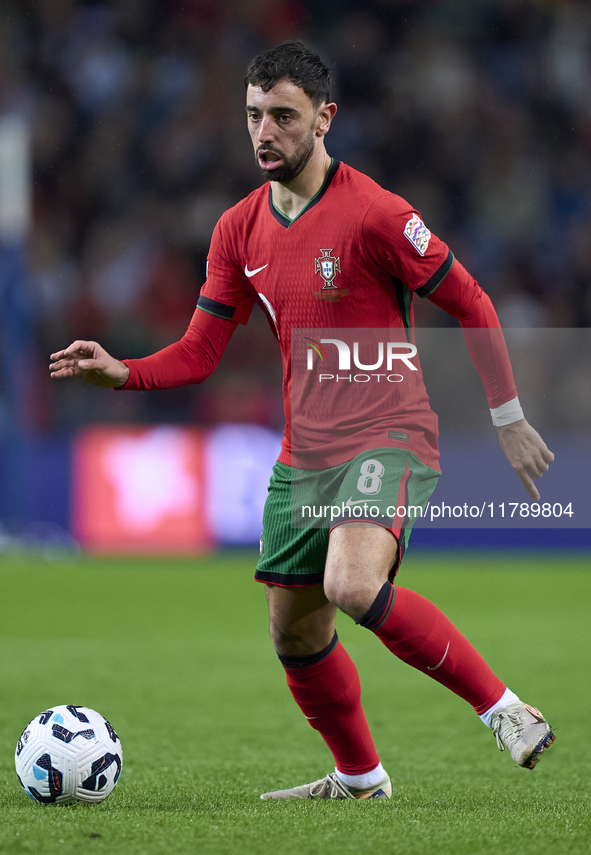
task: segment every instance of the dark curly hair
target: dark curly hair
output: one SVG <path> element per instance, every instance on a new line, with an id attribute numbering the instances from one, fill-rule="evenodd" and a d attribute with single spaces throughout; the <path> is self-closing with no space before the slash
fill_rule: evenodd
<path id="1" fill-rule="evenodd" d="M 249 64 L 244 80 L 245 86 L 251 85 L 256 86 L 267 92 L 281 80 L 287 79 L 304 90 L 316 108 L 322 103 L 330 101 L 330 72 L 318 55 L 299 40 L 289 40 L 254 57 Z"/>

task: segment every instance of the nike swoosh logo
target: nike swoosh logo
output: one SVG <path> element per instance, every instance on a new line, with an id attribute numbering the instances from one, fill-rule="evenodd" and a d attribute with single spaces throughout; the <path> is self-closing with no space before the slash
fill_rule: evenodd
<path id="1" fill-rule="evenodd" d="M 250 270 L 248 269 L 248 265 L 246 265 L 244 269 L 245 275 L 249 278 L 250 278 L 266 268 L 269 264 L 266 264 L 254 270 Z"/>
<path id="2" fill-rule="evenodd" d="M 427 670 L 433 671 L 438 669 L 443 663 L 448 653 L 450 642 L 448 642 L 445 652 L 442 658 L 438 664 L 434 666 L 427 666 Z"/>
<path id="3" fill-rule="evenodd" d="M 370 498 L 361 500 L 353 500 L 351 496 L 344 504 L 346 506 L 350 506 L 358 504 L 364 504 L 370 502 L 378 502 L 382 500 L 378 499 L 374 499 Z"/>

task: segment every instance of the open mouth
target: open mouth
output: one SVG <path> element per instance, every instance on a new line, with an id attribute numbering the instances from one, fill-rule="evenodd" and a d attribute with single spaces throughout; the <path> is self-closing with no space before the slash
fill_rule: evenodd
<path id="1" fill-rule="evenodd" d="M 271 150 L 261 149 L 257 154 L 258 162 L 261 169 L 270 170 L 276 168 L 281 161 L 281 156 L 277 153 Z"/>

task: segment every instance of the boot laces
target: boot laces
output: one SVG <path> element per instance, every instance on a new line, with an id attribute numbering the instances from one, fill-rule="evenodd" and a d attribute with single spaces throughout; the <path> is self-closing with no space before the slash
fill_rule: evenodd
<path id="1" fill-rule="evenodd" d="M 496 738 L 497 745 L 501 751 L 505 751 L 505 746 L 509 747 L 508 743 L 518 741 L 523 734 L 525 726 L 523 718 L 520 714 L 520 710 L 515 712 L 499 712 L 496 723 L 492 732 Z"/>
<path id="2" fill-rule="evenodd" d="M 338 778 L 335 773 L 329 773 L 325 778 L 318 781 L 311 785 L 310 792 L 310 798 L 351 799 L 355 798 Z"/>

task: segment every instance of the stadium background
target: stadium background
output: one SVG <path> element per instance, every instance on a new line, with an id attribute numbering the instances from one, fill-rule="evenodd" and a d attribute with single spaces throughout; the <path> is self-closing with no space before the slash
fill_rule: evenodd
<path id="1" fill-rule="evenodd" d="M 137 473 L 118 486 L 123 512 L 144 499 L 147 513 L 135 528 L 136 541 L 146 549 L 150 513 L 189 552 L 198 545 L 186 531 L 191 519 L 208 518 L 202 542 L 252 543 L 257 534 L 260 506 L 282 423 L 279 355 L 261 312 L 237 332 L 213 380 L 202 386 L 156 393 L 109 393 L 73 382 L 49 383 L 48 354 L 77 338 L 97 339 L 118 358 L 147 355 L 183 334 L 203 281 L 210 234 L 219 215 L 256 186 L 259 180 L 244 125 L 242 75 L 250 57 L 285 38 L 302 37 L 333 66 L 339 112 L 329 139 L 329 152 L 411 200 L 493 298 L 504 327 L 586 331 L 591 317 L 591 110 L 591 9 L 577 2 L 444 2 L 255 0 L 83 3 L 76 0 L 4 0 L 0 20 L 0 330 L 3 367 L 0 396 L 0 513 L 2 545 L 72 546 L 81 532 L 98 548 L 118 548 L 84 529 L 90 517 L 112 527 L 110 511 L 96 512 L 97 493 L 91 471 L 105 437 L 114 437 L 111 460 L 135 459 Z M 588 356 L 539 392 L 531 419 L 588 482 L 590 395 Z M 473 465 L 495 472 L 499 459 L 482 452 L 492 433 L 483 395 L 476 399 L 456 377 L 440 375 L 433 389 L 436 410 L 450 429 L 447 471 L 455 472 L 455 455 L 470 436 Z M 418 532 L 412 544 L 591 545 L 587 532 L 539 532 Z M 547 373 L 529 339 L 516 355 L 522 396 Z M 146 500 L 146 461 L 167 460 L 184 469 L 172 482 L 169 468 Z M 426 302 L 420 304 L 419 325 L 436 328 L 452 322 Z M 220 475 L 217 462 L 229 449 L 241 470 L 238 479 Z M 207 479 L 207 509 L 184 476 L 191 472 Z M 31 184 L 18 186 L 19 151 Z M 163 491 L 183 506 L 182 514 L 162 501 Z M 142 425 L 140 452 L 132 443 Z M 107 482 L 104 507 L 114 500 Z"/>

